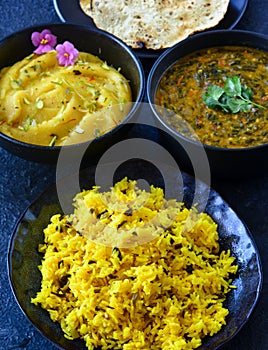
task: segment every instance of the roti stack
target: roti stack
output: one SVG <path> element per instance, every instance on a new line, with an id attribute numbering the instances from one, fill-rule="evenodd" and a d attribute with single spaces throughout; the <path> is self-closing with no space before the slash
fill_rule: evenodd
<path id="1" fill-rule="evenodd" d="M 112 0 L 80 0 L 80 6 L 85 13 L 92 18 L 97 27 L 113 34 L 121 39 L 132 48 L 162 49 L 172 46 L 192 34 L 215 26 L 222 20 L 227 10 L 229 4 L 229 0 Z"/>

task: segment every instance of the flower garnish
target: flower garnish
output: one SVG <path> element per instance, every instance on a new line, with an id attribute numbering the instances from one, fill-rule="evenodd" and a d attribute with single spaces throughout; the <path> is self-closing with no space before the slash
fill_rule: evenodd
<path id="1" fill-rule="evenodd" d="M 68 41 L 66 41 L 62 44 L 60 44 L 56 46 L 57 55 L 56 57 L 60 65 L 63 66 L 74 65 L 74 63 L 79 54 L 79 51 L 75 48 L 73 44 Z"/>
<path id="2" fill-rule="evenodd" d="M 44 29 L 41 33 L 37 32 L 32 32 L 31 38 L 33 45 L 38 48 L 33 52 L 39 54 L 43 54 L 48 52 L 54 50 L 54 48 L 57 43 L 57 37 L 51 33 L 50 29 Z M 74 65 L 74 63 L 80 52 L 75 48 L 73 44 L 68 41 L 66 41 L 62 44 L 57 45 L 55 49 L 57 52 L 56 58 L 57 58 L 59 65 L 64 66 Z"/>
<path id="3" fill-rule="evenodd" d="M 57 42 L 57 37 L 51 33 L 51 31 L 47 29 L 44 29 L 41 33 L 37 32 L 33 32 L 31 36 L 31 39 L 34 46 L 38 48 L 33 52 L 37 54 L 42 54 L 50 51 L 53 50 Z"/>

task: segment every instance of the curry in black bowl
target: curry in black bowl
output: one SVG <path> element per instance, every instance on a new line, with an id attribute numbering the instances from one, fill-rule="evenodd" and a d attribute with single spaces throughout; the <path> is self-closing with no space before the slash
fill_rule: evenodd
<path id="1" fill-rule="evenodd" d="M 239 176 L 248 172 L 249 168 L 262 171 L 265 167 L 263 165 L 268 153 L 268 38 L 256 33 L 235 30 L 229 31 L 224 30 L 198 34 L 192 37 L 166 51 L 155 63 L 148 78 L 147 92 L 149 102 L 157 119 L 168 134 L 164 142 L 170 143 L 171 135 L 180 145 L 172 145 L 171 151 L 178 151 L 178 158 L 184 162 L 186 152 L 189 157 L 189 148 L 195 150 L 203 148 L 206 153 L 212 174 L 223 175 L 228 177 Z"/>
<path id="2" fill-rule="evenodd" d="M 223 147 L 243 147 L 254 146 L 268 142 L 268 53 L 260 50 L 238 46 L 223 46 L 199 50 L 180 59 L 165 73 L 161 80 L 156 93 L 156 103 L 175 112 L 164 118 L 168 124 L 186 136 L 191 136 L 180 128 L 178 121 L 178 116 L 184 118 L 191 126 L 201 142 L 209 145 Z"/>

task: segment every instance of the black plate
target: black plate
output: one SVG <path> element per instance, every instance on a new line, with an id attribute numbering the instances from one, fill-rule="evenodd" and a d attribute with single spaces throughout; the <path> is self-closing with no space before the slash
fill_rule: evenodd
<path id="1" fill-rule="evenodd" d="M 84 13 L 80 6 L 79 0 L 53 0 L 54 6 L 58 15 L 62 22 L 66 22 L 87 25 L 96 28 L 94 23 L 92 19 Z M 234 27 L 239 21 L 244 13 L 247 6 L 248 0 L 230 0 L 230 2 L 225 17 L 221 20 L 219 24 L 212 29 L 230 29 Z M 163 50 L 134 49 L 135 53 L 141 58 L 156 58 L 165 50 Z"/>
<path id="2" fill-rule="evenodd" d="M 228 295 L 225 305 L 230 310 L 227 319 L 227 325 L 218 333 L 212 337 L 205 338 L 201 349 L 214 350 L 232 338 L 241 328 L 249 318 L 256 304 L 260 293 L 262 282 L 262 272 L 260 258 L 252 236 L 245 225 L 220 195 L 203 183 L 195 180 L 192 176 L 184 173 L 179 174 L 171 167 L 168 176 L 168 181 L 164 180 L 159 170 L 139 160 L 129 161 L 118 167 L 113 176 L 114 183 L 127 175 L 133 179 L 142 179 L 157 186 L 175 186 L 179 180 L 181 184 L 180 188 L 174 189 L 174 195 L 183 200 L 187 206 L 191 206 L 197 191 L 200 206 L 206 206 L 206 211 L 218 223 L 220 242 L 222 249 L 230 249 L 232 255 L 236 256 L 239 267 L 239 271 L 234 281 L 237 288 L 231 291 Z M 37 267 L 41 262 L 41 257 L 38 251 L 38 244 L 43 242 L 43 228 L 47 226 L 52 215 L 61 211 L 57 193 L 57 187 L 54 185 L 47 190 L 26 210 L 17 223 L 10 240 L 8 260 L 9 276 L 11 286 L 15 297 L 22 311 L 30 321 L 41 333 L 55 344 L 63 349 L 71 350 L 86 350 L 83 340 L 71 341 L 66 339 L 58 324 L 51 321 L 47 312 L 40 307 L 31 304 L 30 300 L 40 288 L 41 276 Z M 82 171 L 80 175 L 80 182 L 81 188 L 89 188 L 95 184 L 95 168 L 91 167 Z M 72 202 L 73 193 L 66 193 L 66 202 L 67 208 Z M 61 181 L 66 184 L 65 189 L 69 189 L 68 182 L 74 178 L 70 177 Z"/>

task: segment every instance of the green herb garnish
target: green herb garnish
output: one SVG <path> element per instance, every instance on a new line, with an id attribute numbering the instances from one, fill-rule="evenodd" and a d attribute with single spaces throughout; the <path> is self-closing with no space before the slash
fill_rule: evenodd
<path id="1" fill-rule="evenodd" d="M 63 84 L 62 80 L 61 82 L 55 81 L 51 81 L 51 83 L 58 85 L 62 86 L 61 85 Z"/>
<path id="2" fill-rule="evenodd" d="M 44 105 L 44 102 L 40 99 L 38 98 L 36 101 L 35 105 L 37 109 L 42 109 Z"/>
<path id="3" fill-rule="evenodd" d="M 106 70 L 110 70 L 110 67 L 108 66 L 106 62 L 104 62 L 101 66 L 102 68 Z"/>
<path id="4" fill-rule="evenodd" d="M 22 83 L 22 80 L 20 79 L 17 80 L 10 78 L 10 84 L 12 89 L 19 89 Z"/>
<path id="5" fill-rule="evenodd" d="M 216 85 L 212 85 L 208 88 L 206 93 L 202 95 L 202 99 L 207 106 L 214 109 L 218 108 L 222 108 L 225 112 L 237 113 L 240 111 L 247 112 L 251 109 L 252 105 L 266 110 L 266 107 L 256 103 L 251 100 L 253 94 L 251 89 L 247 87 L 242 86 L 240 80 L 238 76 L 234 76 L 231 78 L 227 78 L 223 87 Z"/>
<path id="6" fill-rule="evenodd" d="M 55 144 L 57 139 L 57 135 L 53 134 L 51 134 L 52 138 L 51 142 L 49 144 L 50 147 L 53 147 Z"/>
<path id="7" fill-rule="evenodd" d="M 29 105 L 30 105 L 30 101 L 25 97 L 23 99 L 24 104 Z"/>
<path id="8" fill-rule="evenodd" d="M 31 125 L 31 119 L 29 115 L 26 117 L 26 119 L 23 124 L 24 125 L 19 125 L 18 128 L 19 130 L 27 132 L 29 128 Z"/>
<path id="9" fill-rule="evenodd" d="M 101 133 L 99 129 L 95 129 L 94 131 L 94 135 L 96 139 L 97 138 L 101 136 Z"/>

